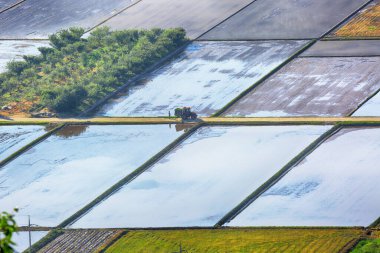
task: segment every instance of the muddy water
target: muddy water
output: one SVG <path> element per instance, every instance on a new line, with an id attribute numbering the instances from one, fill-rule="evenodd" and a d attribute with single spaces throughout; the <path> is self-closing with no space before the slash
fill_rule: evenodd
<path id="1" fill-rule="evenodd" d="M 0 170 L 1 183 L 0 188 L 0 205 L 3 210 L 10 210 L 17 206 L 20 210 L 19 215 L 31 215 L 34 224 L 42 226 L 55 226 L 87 204 L 121 179 L 126 176 L 179 136 L 183 132 L 177 132 L 175 128 L 167 125 L 135 125 L 131 126 L 91 126 L 84 128 L 75 127 L 71 129 L 64 129 L 33 148 Z M 21 216 L 18 221 L 24 222 Z"/>
<path id="2" fill-rule="evenodd" d="M 380 216 L 380 206 L 379 197 L 380 185 L 378 181 L 380 174 L 379 166 L 380 152 L 380 128 L 367 128 L 357 129 L 353 128 L 344 130 L 323 144 L 309 156 L 299 165 L 294 168 L 283 178 L 227 225 L 236 226 L 368 226 Z"/>
<path id="3" fill-rule="evenodd" d="M 283 68 L 273 76 L 253 90 L 226 111 L 225 116 L 272 116 L 276 117 L 281 116 L 345 116 L 349 114 L 359 106 L 366 98 L 370 96 L 380 88 L 380 74 L 378 70 L 380 66 L 380 57 L 335 57 L 333 58 L 301 58 L 297 59 Z"/>
<path id="4" fill-rule="evenodd" d="M 46 132 L 43 126 L 0 126 L 0 161 L 4 159 L 12 154 L 24 146 L 41 136 Z M 1 178 L 0 181 L 1 183 Z"/>
<path id="5" fill-rule="evenodd" d="M 274 42 L 194 42 L 180 55 L 170 63 L 149 75 L 135 86 L 131 88 L 122 96 L 106 105 L 101 111 L 100 115 L 113 116 L 166 116 L 170 110 L 173 116 L 175 107 L 191 106 L 193 110 L 200 115 L 205 116 L 211 115 L 276 67 L 306 43 L 305 41 L 278 41 Z"/>
<path id="6" fill-rule="evenodd" d="M 71 226 L 75 228 L 138 227 L 167 227 L 190 226 L 212 226 L 229 211 L 272 176 L 304 148 L 329 128 L 328 126 L 268 126 L 256 127 L 241 126 L 237 127 L 203 127 L 148 170 L 122 189 L 94 208 Z"/>

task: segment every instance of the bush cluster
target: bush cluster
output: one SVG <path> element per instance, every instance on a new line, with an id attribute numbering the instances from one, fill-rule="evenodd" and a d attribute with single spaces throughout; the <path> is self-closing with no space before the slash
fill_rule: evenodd
<path id="1" fill-rule="evenodd" d="M 28 101 L 33 103 L 32 111 L 44 108 L 60 113 L 77 113 L 83 111 L 98 100 L 117 89 L 131 78 L 137 75 L 166 55 L 187 41 L 184 29 L 179 28 L 165 29 L 111 31 L 106 26 L 93 31 L 87 38 L 83 38 L 84 30 L 80 28 L 71 28 L 67 30 L 63 30 L 49 37 L 50 47 L 39 48 L 41 54 L 37 56 L 24 56 L 24 61 L 12 61 L 7 66 L 7 72 L 0 74 L 0 106 L 12 102 L 21 102 Z"/>

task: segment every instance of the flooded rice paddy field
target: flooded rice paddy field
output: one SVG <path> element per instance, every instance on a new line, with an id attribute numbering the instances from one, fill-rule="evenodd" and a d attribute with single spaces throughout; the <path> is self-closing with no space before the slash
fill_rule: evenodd
<path id="1" fill-rule="evenodd" d="M 28 0 L 13 8 L 5 12 L 0 15 L 0 38 L 15 39 L 47 38 L 51 34 L 63 29 L 75 26 L 75 27 L 92 28 L 136 2 L 138 0 L 111 0 L 107 1 L 97 0 L 88 0 L 84 1 L 70 0 Z"/>
<path id="2" fill-rule="evenodd" d="M 22 56 L 25 55 L 37 55 L 41 53 L 38 50 L 39 47 L 45 47 L 49 46 L 49 42 L 45 41 L 32 41 L 6 40 L 2 40 L 4 41 L 0 41 L 0 73 L 6 71 L 6 67 L 7 63 L 13 60 L 18 61 L 23 59 Z"/>
<path id="3" fill-rule="evenodd" d="M 370 99 L 361 106 L 358 110 L 354 112 L 352 116 L 380 116 L 380 93 L 378 93 Z"/>
<path id="4" fill-rule="evenodd" d="M 136 28 L 153 28 L 157 27 L 164 28 L 168 28 L 181 27 L 185 29 L 189 38 L 195 39 L 215 26 L 253 1 L 254 0 L 237 0 L 231 1 L 209 0 L 184 0 L 180 1 L 176 0 L 143 0 L 131 8 L 128 9 L 103 24 L 117 30 Z"/>
<path id="5" fill-rule="evenodd" d="M 350 57 L 348 56 L 358 57 L 363 56 L 367 57 L 374 56 L 380 56 L 380 40 L 341 40 L 339 41 L 319 41 L 310 48 L 300 55 L 303 57 L 336 57 L 343 56 Z"/>
<path id="6" fill-rule="evenodd" d="M 36 146 L 5 166 L 0 171 L 0 205 L 4 211 L 10 211 L 17 206 L 20 210 L 17 217 L 17 221 L 23 222 L 22 215 L 31 215 L 33 224 L 41 226 L 56 226 L 84 206 L 97 197 L 113 185 L 136 169 L 178 137 L 182 132 L 177 132 L 175 128 L 171 128 L 167 125 L 140 125 L 116 126 L 74 126 L 66 127 Z"/>
<path id="7" fill-rule="evenodd" d="M 15 4 L 19 2 L 19 0 L 0 0 L 0 12 L 5 10 L 6 9 L 11 7 Z"/>
<path id="8" fill-rule="evenodd" d="M 223 114 L 227 116 L 341 116 L 346 116 L 358 108 L 357 107 L 380 88 L 380 75 L 378 70 L 380 66 L 380 57 L 333 57 L 313 58 L 299 58 L 295 60 L 287 65 L 232 106 Z"/>
<path id="9" fill-rule="evenodd" d="M 263 194 L 231 222 L 226 225 L 231 226 L 368 226 L 380 216 L 380 204 L 378 194 L 380 187 L 378 180 L 380 173 L 378 168 L 380 153 L 380 128 L 346 128 L 330 138 L 307 157 L 278 182 Z"/>
<path id="10" fill-rule="evenodd" d="M 73 228 L 161 227 L 213 226 L 228 212 L 264 183 L 307 146 L 331 127 L 327 126 L 249 126 L 211 127 L 207 126 L 201 128 L 141 175 L 95 207 L 72 225 Z"/>
<path id="11" fill-rule="evenodd" d="M 195 42 L 188 46 L 184 52 L 171 62 L 147 76 L 136 85 L 132 87 L 124 94 L 115 100 L 112 100 L 101 109 L 100 115 L 109 116 L 167 116 L 170 110 L 173 116 L 175 107 L 191 106 L 193 111 L 202 116 L 209 116 L 217 111 L 242 92 L 282 63 L 289 57 L 301 48 L 308 41 L 281 41 L 269 42 Z"/>
<path id="12" fill-rule="evenodd" d="M 16 233 L 12 238 L 12 239 L 16 244 L 15 249 L 15 253 L 19 253 L 23 252 L 29 248 L 29 232 L 25 231 L 23 231 Z M 45 236 L 49 232 L 45 231 L 32 231 L 31 234 L 31 241 L 32 245 L 37 242 Z"/>
<path id="13" fill-rule="evenodd" d="M 35 140 L 46 133 L 45 126 L 0 126 L 0 161 L 3 160 L 14 153 L 18 150 Z M 0 187 L 2 181 L 0 176 Z"/>
<path id="14" fill-rule="evenodd" d="M 318 38 L 327 32 L 357 10 L 369 0 L 337 0 L 333 1 L 327 0 L 302 0 L 298 1 L 290 0 L 257 0 L 240 12 L 225 21 L 204 35 L 201 39 L 208 40 L 237 40 L 260 39 L 299 39 Z"/>

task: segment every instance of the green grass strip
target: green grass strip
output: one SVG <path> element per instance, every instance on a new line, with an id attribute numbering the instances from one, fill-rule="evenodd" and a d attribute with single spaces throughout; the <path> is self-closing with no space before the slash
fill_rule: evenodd
<path id="1" fill-rule="evenodd" d="M 293 168 L 298 164 L 307 156 L 311 153 L 318 147 L 327 139 L 337 132 L 342 128 L 338 126 L 335 126 L 323 134 L 316 140 L 308 146 L 289 162 L 273 176 L 246 198 L 238 205 L 225 215 L 215 226 L 219 227 L 232 220 L 253 202 L 257 199 L 267 190 L 276 183 L 282 178 Z"/>

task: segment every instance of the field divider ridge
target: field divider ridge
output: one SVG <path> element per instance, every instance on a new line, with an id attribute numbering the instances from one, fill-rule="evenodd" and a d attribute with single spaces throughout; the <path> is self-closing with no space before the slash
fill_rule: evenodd
<path id="1" fill-rule="evenodd" d="M 39 119 L 35 118 L 15 118 L 11 120 L 0 120 L 0 126 L 17 125 L 38 125 L 61 124 L 84 125 L 122 125 L 173 124 L 197 124 L 201 123 L 211 125 L 299 125 L 303 124 L 314 125 L 330 125 L 337 124 L 359 126 L 380 126 L 380 117 L 375 116 L 347 117 L 311 117 L 306 117 L 201 117 L 195 121 L 184 121 L 180 118 L 172 117 L 113 117 L 75 118 L 43 118 Z"/>
<path id="2" fill-rule="evenodd" d="M 266 191 L 275 184 L 279 181 L 289 172 L 296 166 L 300 163 L 310 154 L 329 138 L 339 131 L 341 128 L 341 126 L 337 125 L 331 128 L 310 144 L 284 166 L 275 174 L 263 184 L 247 197 L 239 204 L 229 212 L 220 220 L 215 224 L 215 227 L 220 227 L 229 222 L 237 216 L 257 199 Z"/>

